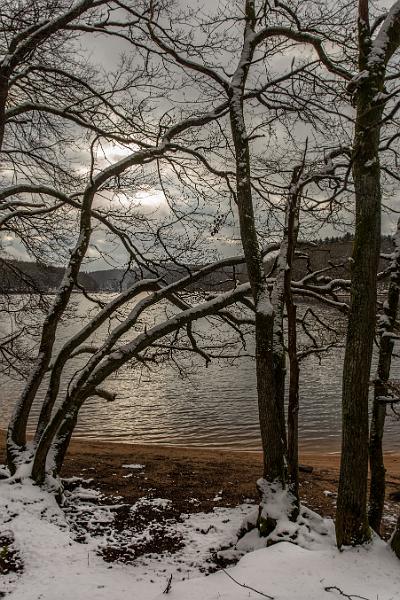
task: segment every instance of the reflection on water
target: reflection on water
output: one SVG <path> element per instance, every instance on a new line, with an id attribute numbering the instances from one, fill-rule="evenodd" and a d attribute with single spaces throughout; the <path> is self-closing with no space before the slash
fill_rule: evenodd
<path id="1" fill-rule="evenodd" d="M 186 377 L 180 377 L 178 370 L 171 363 L 164 363 L 141 373 L 131 369 L 122 369 L 107 381 L 107 388 L 118 391 L 118 399 L 110 404 L 99 398 L 90 398 L 82 409 L 75 436 L 112 441 L 192 446 L 225 447 L 252 449 L 260 447 L 256 394 L 254 362 L 248 357 L 232 364 L 213 362 L 206 368 L 200 358 L 192 362 Z M 340 398 L 343 349 L 333 349 L 320 360 L 316 357 L 310 356 L 302 362 L 300 398 L 300 445 L 305 450 L 338 451 L 340 444 Z M 0 427 L 6 426 L 13 401 L 17 398 L 21 384 L 5 380 L 0 389 Z M 400 424 L 389 415 L 386 430 L 386 446 L 388 450 L 400 450 L 398 435 Z M 400 369 L 395 358 L 393 377 L 400 378 Z M 85 300 L 79 297 L 79 309 L 84 313 L 87 309 Z M 70 361 L 69 370 L 72 374 L 77 368 L 76 362 Z M 80 326 L 68 324 L 68 332 Z M 32 420 L 38 415 L 37 405 L 33 411 Z"/>

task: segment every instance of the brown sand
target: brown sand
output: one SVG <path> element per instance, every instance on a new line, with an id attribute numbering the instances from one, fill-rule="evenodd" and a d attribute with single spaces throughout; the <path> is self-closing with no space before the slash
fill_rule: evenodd
<path id="1" fill-rule="evenodd" d="M 262 474 L 262 453 L 202 448 L 159 446 L 113 443 L 85 440 L 73 440 L 61 475 L 66 478 L 74 476 L 93 479 L 92 485 L 108 496 L 118 496 L 131 504 L 144 495 L 171 499 L 178 510 L 186 513 L 211 510 L 216 506 L 233 506 L 248 499 L 257 500 L 256 481 Z M 304 503 L 325 516 L 334 516 L 340 457 L 336 454 L 308 453 L 300 453 L 300 463 L 314 468 L 312 472 L 300 472 L 300 491 Z M 400 490 L 400 454 L 386 454 L 387 478 L 387 495 Z M 388 500 L 385 521 L 385 531 L 390 532 L 398 509 L 398 503 Z M 143 470 L 126 469 L 123 465 L 135 463 L 146 465 Z M 0 436 L 0 451 L 4 453 L 4 436 Z"/>

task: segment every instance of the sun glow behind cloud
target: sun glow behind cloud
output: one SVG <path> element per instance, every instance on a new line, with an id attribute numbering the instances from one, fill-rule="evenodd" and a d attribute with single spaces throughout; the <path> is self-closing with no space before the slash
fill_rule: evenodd
<path id="1" fill-rule="evenodd" d="M 166 205 L 166 200 L 162 191 L 154 188 L 146 188 L 133 193 L 113 193 L 111 201 L 114 205 L 119 205 L 121 209 L 136 208 L 144 210 L 155 210 Z"/>
<path id="2" fill-rule="evenodd" d="M 151 185 L 144 185 L 141 189 L 136 192 L 129 192 L 121 193 L 117 191 L 113 195 L 113 202 L 119 203 L 123 208 L 134 207 L 153 210 L 166 205 L 166 199 L 164 193 L 159 189 L 151 187 Z M 138 151 L 139 147 L 133 144 L 129 145 L 125 145 L 116 143 L 107 143 L 101 145 L 101 150 L 97 154 L 97 159 L 101 166 L 106 166 L 117 163 Z"/>
<path id="3" fill-rule="evenodd" d="M 152 208 L 156 208 L 164 204 L 166 201 L 164 194 L 161 190 L 152 189 L 140 191 L 135 194 L 133 199 L 134 203 L 138 206 Z"/>

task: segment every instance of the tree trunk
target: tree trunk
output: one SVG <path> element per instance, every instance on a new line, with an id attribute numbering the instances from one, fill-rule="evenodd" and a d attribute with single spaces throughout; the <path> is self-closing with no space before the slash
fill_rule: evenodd
<path id="1" fill-rule="evenodd" d="M 91 232 L 91 215 L 90 211 L 93 199 L 95 193 L 90 191 L 84 199 L 81 215 L 80 230 L 80 236 L 73 251 L 61 285 L 55 298 L 51 309 L 47 315 L 43 325 L 36 364 L 30 375 L 19 399 L 15 406 L 9 425 L 7 437 L 7 461 L 11 472 L 15 472 L 20 456 L 20 452 L 24 449 L 26 442 L 26 428 L 32 405 L 50 363 L 57 330 L 66 307 L 68 303 L 76 281 L 82 261 L 88 248 Z"/>
<path id="2" fill-rule="evenodd" d="M 360 62 L 360 71 L 369 68 L 367 76 L 359 82 L 356 95 L 357 107 L 353 153 L 353 176 L 355 188 L 356 218 L 352 265 L 351 297 L 343 375 L 342 412 L 342 449 L 337 507 L 336 534 L 338 546 L 362 544 L 370 538 L 367 513 L 368 439 L 368 398 L 371 361 L 375 329 L 376 309 L 376 278 L 380 248 L 381 193 L 380 185 L 379 140 L 383 105 L 373 101 L 377 93 L 383 91 L 384 69 L 379 63 L 368 65 L 368 57 L 370 49 L 370 29 L 366 20 L 359 18 Z"/>
<path id="3" fill-rule="evenodd" d="M 390 542 L 390 545 L 392 549 L 395 553 L 398 558 L 400 559 L 400 517 L 399 515 L 397 522 L 396 527 Z"/>
<path id="4" fill-rule="evenodd" d="M 369 524 L 376 533 L 380 534 L 381 524 L 383 513 L 386 486 L 385 481 L 386 470 L 384 465 L 383 450 L 383 437 L 386 412 L 386 406 L 378 401 L 379 396 L 385 395 L 386 391 L 386 385 L 381 381 L 376 381 L 374 387 L 374 398 L 372 412 L 370 433 L 369 446 L 369 460 L 371 477 L 370 481 L 369 500 L 369 509 L 368 516 Z"/>
<path id="5" fill-rule="evenodd" d="M 282 437 L 282 408 L 277 400 L 277 386 L 281 386 L 281 374 L 277 375 L 277 371 L 283 365 L 274 355 L 274 347 L 273 343 L 275 314 L 269 296 L 255 222 L 251 183 L 250 151 L 243 110 L 243 97 L 248 71 L 254 52 L 253 40 L 255 21 L 256 21 L 254 3 L 248 0 L 246 4 L 246 23 L 241 57 L 231 84 L 230 113 L 231 128 L 236 156 L 237 203 L 241 238 L 255 307 L 257 392 L 264 460 L 264 477 L 269 481 L 279 480 L 284 486 L 286 481 L 285 441 Z"/>
<path id="6" fill-rule="evenodd" d="M 289 483 L 291 491 L 296 500 L 298 509 L 300 505 L 299 490 L 298 467 L 298 424 L 299 402 L 299 382 L 300 372 L 299 363 L 297 355 L 297 325 L 296 320 L 297 308 L 293 300 L 293 295 L 291 289 L 292 269 L 294 258 L 295 247 L 297 242 L 298 228 L 298 207 L 295 207 L 295 213 L 289 216 L 292 223 L 289 227 L 289 235 L 290 243 L 288 251 L 288 267 L 285 271 L 285 300 L 287 312 L 288 334 L 288 353 L 290 369 L 289 384 L 288 413 L 288 467 Z"/>
<path id="7" fill-rule="evenodd" d="M 395 249 L 390 268 L 391 272 L 390 283 L 386 302 L 383 309 L 383 314 L 378 324 L 378 330 L 380 338 L 380 343 L 377 374 L 374 387 L 374 397 L 370 432 L 369 449 L 370 470 L 371 474 L 369 504 L 369 524 L 379 535 L 383 513 L 385 494 L 385 471 L 383 456 L 383 439 L 386 411 L 385 403 L 380 402 L 378 398 L 387 396 L 387 383 L 390 376 L 391 362 L 394 343 L 391 337 L 396 319 L 399 301 L 400 269 L 400 219 L 398 220 L 396 236 L 394 237 Z"/>
<path id="8" fill-rule="evenodd" d="M 298 466 L 298 424 L 299 402 L 299 377 L 300 373 L 297 352 L 296 306 L 292 300 L 286 303 L 287 308 L 288 330 L 288 350 L 290 369 L 289 388 L 288 411 L 288 472 L 290 489 L 297 501 L 299 507 L 299 489 Z"/>
<path id="9" fill-rule="evenodd" d="M 367 518 L 368 432 L 368 405 L 369 383 L 376 314 L 376 277 L 380 245 L 380 205 L 379 162 L 366 169 L 365 164 L 371 160 L 371 152 L 375 150 L 375 160 L 378 161 L 377 144 L 379 138 L 370 136 L 370 144 L 361 143 L 356 146 L 353 168 L 356 192 L 356 230 L 354 244 L 352 272 L 351 299 L 343 373 L 342 420 L 342 449 L 337 509 L 336 532 L 338 546 L 362 543 L 370 538 Z M 360 137 L 365 138 L 365 132 L 359 132 Z"/>
<path id="10" fill-rule="evenodd" d="M 299 217 L 301 198 L 301 179 L 304 168 L 304 159 L 299 168 L 294 169 L 288 201 L 285 236 L 287 240 L 286 263 L 284 273 L 284 286 L 285 302 L 287 313 L 288 335 L 288 353 L 290 369 L 288 408 L 288 448 L 287 452 L 289 485 L 291 493 L 294 496 L 298 512 L 300 507 L 298 469 L 298 423 L 299 401 L 299 383 L 300 371 L 297 353 L 297 325 L 296 320 L 297 308 L 294 302 L 291 286 L 293 266 L 299 230 Z"/>
<path id="11" fill-rule="evenodd" d="M 59 429 L 56 433 L 52 432 L 47 435 L 38 445 L 35 450 L 31 478 L 38 484 L 42 484 L 48 471 L 52 473 L 56 478 L 60 473 L 77 421 L 78 410 L 73 413 L 66 415 Z M 48 466 L 48 461 L 51 457 L 52 464 Z"/>
<path id="12" fill-rule="evenodd" d="M 61 471 L 65 458 L 72 436 L 74 430 L 77 423 L 78 411 L 76 411 L 68 418 L 63 422 L 57 435 L 53 445 L 54 457 L 54 463 L 55 471 L 58 475 Z"/>
<path id="13" fill-rule="evenodd" d="M 254 53 L 254 29 L 256 21 L 254 2 L 247 0 L 245 8 L 246 22 L 241 56 L 236 70 L 231 80 L 230 91 L 230 120 L 236 158 L 236 174 L 237 204 L 239 216 L 240 232 L 255 308 L 256 368 L 258 403 L 264 462 L 264 484 L 276 483 L 285 489 L 287 482 L 286 451 L 286 441 L 284 435 L 284 413 L 282 389 L 284 378 L 284 364 L 281 356 L 274 353 L 274 330 L 275 314 L 269 296 L 255 222 L 251 183 L 250 151 L 243 110 L 243 98 L 248 72 Z M 261 535 L 267 535 L 275 526 L 275 521 L 268 516 L 268 503 L 262 503 L 260 508 L 259 527 Z"/>
<path id="14" fill-rule="evenodd" d="M 10 70 L 6 67 L 2 66 L 0 69 L 0 151 L 3 146 L 4 135 L 5 131 L 5 117 L 6 105 L 8 94 L 9 86 Z"/>

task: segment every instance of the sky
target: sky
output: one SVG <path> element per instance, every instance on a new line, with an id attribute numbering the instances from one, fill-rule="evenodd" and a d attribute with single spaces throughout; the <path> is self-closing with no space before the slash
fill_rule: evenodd
<path id="1" fill-rule="evenodd" d="M 111 69 L 115 68 L 119 60 L 121 52 L 129 51 L 131 46 L 123 41 L 113 38 L 108 38 L 107 43 L 104 43 L 104 39 L 91 36 L 84 40 L 88 54 L 99 64 L 107 69 Z M 188 7 L 192 8 L 196 6 L 205 13 L 211 13 L 216 10 L 217 3 L 213 0 L 196 0 L 189 2 L 180 0 L 180 4 L 184 8 Z M 385 210 L 382 215 L 382 233 L 387 234 L 395 230 L 397 215 Z M 320 233 L 321 237 L 332 235 L 341 234 L 347 227 L 336 229 L 329 224 L 321 228 Z M 149 202 L 153 207 L 155 198 L 161 205 L 163 201 L 163 195 L 158 187 L 149 196 Z M 379 9 L 391 6 L 392 0 L 377 0 L 374 5 Z M 398 198 L 396 194 L 392 199 L 386 201 L 387 206 L 394 208 L 398 205 Z M 307 128 L 300 125 L 299 130 L 301 136 L 304 140 L 308 136 Z M 225 248 L 220 247 L 223 254 L 232 252 L 232 244 L 227 244 Z M 352 228 L 348 214 L 346 220 L 347 224 Z M 142 202 L 147 202 L 145 193 L 142 197 Z M 234 234 L 234 238 L 239 238 L 237 229 Z M 278 58 L 277 61 L 287 62 L 287 60 Z M 240 242 L 234 246 L 240 246 Z"/>
<path id="2" fill-rule="evenodd" d="M 121 39 L 104 36 L 97 37 L 90 35 L 83 35 L 81 44 L 90 62 L 95 62 L 106 71 L 111 73 L 117 69 L 121 54 L 131 51 L 130 45 Z M 99 254 L 98 249 L 113 253 L 113 262 L 117 264 L 124 263 L 126 259 L 125 254 L 121 247 L 110 245 L 103 231 L 97 231 L 93 237 L 93 245 L 88 253 L 89 261 L 85 268 L 90 270 L 109 267 L 109 261 L 102 258 L 94 260 Z M 153 187 L 137 192 L 132 199 L 133 203 L 139 205 L 144 212 L 153 215 L 156 209 L 163 218 L 169 212 L 164 195 L 159 185 L 155 184 Z M 228 225 L 220 230 L 216 236 L 209 236 L 209 241 L 220 255 L 237 254 L 241 249 L 238 228 L 228 218 Z M 345 226 L 336 231 L 332 225 L 322 226 L 319 230 L 319 237 L 341 234 L 350 228 L 350 218 L 347 214 L 346 219 L 349 227 Z M 383 233 L 389 233 L 393 230 L 398 215 L 383 212 L 382 229 Z M 195 1 L 187 3 L 182 0 L 181 4 L 185 7 L 204 6 L 204 12 L 215 10 L 216 3 L 212 0 Z M 22 247 L 15 244 L 14 239 L 5 240 L 5 246 L 16 256 L 20 258 L 26 258 L 26 254 Z M 112 161 L 118 160 L 129 151 L 123 147 L 109 148 L 108 158 Z M 383 6 L 389 4 L 386 0 L 377 4 Z M 307 134 L 306 129 L 301 133 L 305 138 Z M 397 197 L 391 202 L 397 205 Z M 122 203 L 129 201 L 123 198 Z"/>

